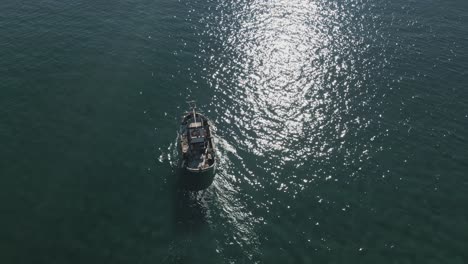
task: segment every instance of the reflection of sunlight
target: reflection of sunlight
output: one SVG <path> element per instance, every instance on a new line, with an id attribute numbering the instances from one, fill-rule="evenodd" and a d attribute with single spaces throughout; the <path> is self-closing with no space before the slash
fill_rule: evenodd
<path id="1" fill-rule="evenodd" d="M 253 229 L 253 225 L 257 220 L 251 216 L 253 214 L 244 207 L 239 199 L 240 196 L 239 191 L 234 184 L 236 180 L 236 170 L 232 163 L 228 158 L 228 157 L 232 155 L 242 162 L 242 158 L 237 154 L 234 147 L 232 146 L 225 140 L 218 136 L 217 145 L 218 143 L 219 168 L 217 172 L 217 176 L 214 183 L 214 187 L 209 190 L 209 196 L 213 197 L 213 200 L 219 202 L 224 215 L 228 217 L 227 221 L 236 229 L 235 235 L 236 240 L 245 240 L 253 245 L 256 244 L 258 239 Z M 250 171 L 243 165 L 240 165 L 248 172 Z M 249 182 L 249 184 L 256 184 L 253 182 Z"/>
<path id="2" fill-rule="evenodd" d="M 318 56 L 314 47 L 326 47 L 326 40 L 319 31 L 315 31 L 309 24 L 310 20 L 321 18 L 317 15 L 317 7 L 314 2 L 304 1 L 278 1 L 272 4 L 270 1 L 266 7 L 260 3 L 255 3 L 250 6 L 250 10 L 246 10 L 239 30 L 233 33 L 230 38 L 241 58 L 242 64 L 242 73 L 238 75 L 238 82 L 243 86 L 245 102 L 243 108 L 248 115 L 242 116 L 252 116 L 252 120 L 242 120 L 255 134 L 257 150 L 259 154 L 271 151 L 284 151 L 288 140 L 302 138 L 305 124 L 310 122 L 313 116 L 307 109 L 309 103 L 306 98 L 307 93 L 313 88 L 310 82 L 311 78 L 316 81 L 313 70 L 313 62 Z"/>
<path id="3" fill-rule="evenodd" d="M 254 248 L 264 242 L 257 233 L 265 222 L 260 214 L 268 215 L 295 198 L 298 193 L 312 186 L 311 182 L 319 179 L 336 181 L 336 165 L 359 167 L 367 155 L 369 146 L 358 138 L 369 135 L 366 129 L 376 110 L 368 106 L 375 95 L 372 79 L 387 63 L 378 46 L 382 38 L 371 18 L 365 17 L 369 8 L 366 3 L 304 0 L 284 0 L 222 1 L 216 0 L 218 12 L 207 20 L 205 36 L 211 41 L 201 42 L 201 48 L 206 55 L 203 67 L 207 68 L 204 78 L 214 90 L 213 105 L 220 134 L 218 145 L 220 157 L 219 168 L 214 186 L 209 193 L 220 212 L 212 214 L 222 218 L 235 241 L 241 248 L 246 245 Z"/>

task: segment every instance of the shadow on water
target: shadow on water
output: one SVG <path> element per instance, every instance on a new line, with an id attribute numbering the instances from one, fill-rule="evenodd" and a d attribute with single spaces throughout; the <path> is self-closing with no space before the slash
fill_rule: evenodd
<path id="1" fill-rule="evenodd" d="M 173 195 L 174 195 L 173 203 L 174 215 L 174 226 L 177 234 L 193 234 L 208 229 L 209 226 L 207 220 L 207 209 L 203 202 L 203 198 L 204 190 L 198 191 L 193 191 L 187 188 L 186 184 L 183 181 L 184 173 L 181 168 L 176 173 Z"/>
<path id="2" fill-rule="evenodd" d="M 173 179 L 172 187 L 172 204 L 173 216 L 172 225 L 173 239 L 168 248 L 168 254 L 162 263 L 214 263 L 206 260 L 207 255 L 216 256 L 216 241 L 212 232 L 209 220 L 209 208 L 205 198 L 206 191 L 189 191 L 181 181 L 184 172 L 180 167 L 175 169 L 171 179 Z M 215 258 L 209 259 L 214 260 Z"/>

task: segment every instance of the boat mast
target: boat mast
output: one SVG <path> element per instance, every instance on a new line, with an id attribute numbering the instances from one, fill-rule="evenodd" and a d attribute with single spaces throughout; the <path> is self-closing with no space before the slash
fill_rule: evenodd
<path id="1" fill-rule="evenodd" d="M 195 110 L 196 106 L 195 101 L 190 101 L 188 102 L 192 108 L 193 118 L 194 116 L 194 122 L 196 122 L 196 114 Z"/>
<path id="2" fill-rule="evenodd" d="M 196 118 L 196 114 L 195 107 L 192 108 L 194 119 L 194 121 L 197 122 Z"/>

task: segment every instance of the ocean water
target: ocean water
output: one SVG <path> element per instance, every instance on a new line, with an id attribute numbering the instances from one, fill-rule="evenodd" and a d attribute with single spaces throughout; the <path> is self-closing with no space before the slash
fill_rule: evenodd
<path id="1" fill-rule="evenodd" d="M 63 0 L 17 1 L 8 0 L 0 2 L 0 263 L 467 263 L 468 255 L 468 2 L 461 0 L 402 1 L 366 0 L 236 0 L 232 1 L 210 0 L 133 0 L 103 1 Z M 174 181 L 178 174 L 177 130 L 181 115 L 187 110 L 186 100 L 193 100 L 215 124 L 219 164 L 213 185 L 202 192 L 179 191 Z"/>

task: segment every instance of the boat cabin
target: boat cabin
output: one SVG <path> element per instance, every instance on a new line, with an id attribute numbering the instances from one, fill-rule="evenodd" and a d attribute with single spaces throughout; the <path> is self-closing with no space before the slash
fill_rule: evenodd
<path id="1" fill-rule="evenodd" d="M 194 123 L 190 123 L 188 127 L 188 133 L 190 137 L 190 143 L 192 144 L 196 144 L 205 143 L 205 140 L 207 133 L 201 122 L 192 122 Z"/>

